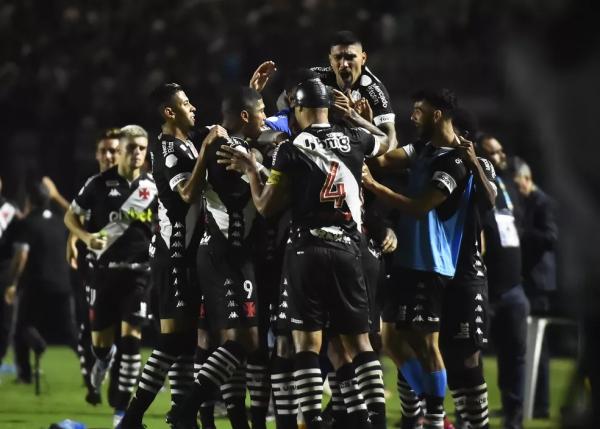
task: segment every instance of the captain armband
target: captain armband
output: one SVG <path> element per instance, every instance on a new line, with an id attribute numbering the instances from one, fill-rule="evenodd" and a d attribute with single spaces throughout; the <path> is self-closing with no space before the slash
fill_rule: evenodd
<path id="1" fill-rule="evenodd" d="M 267 181 L 267 185 L 277 185 L 284 184 L 287 180 L 287 176 L 283 173 L 273 169 L 271 169 L 269 177 Z"/>

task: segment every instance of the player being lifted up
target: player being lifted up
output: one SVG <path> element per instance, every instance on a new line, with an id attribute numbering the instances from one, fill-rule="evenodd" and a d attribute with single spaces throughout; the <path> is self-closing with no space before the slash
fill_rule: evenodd
<path id="1" fill-rule="evenodd" d="M 352 118 L 370 130 L 373 134 L 363 129 L 329 125 L 328 121 L 329 95 L 320 79 L 312 79 L 298 85 L 293 98 L 294 117 L 302 131 L 291 141 L 282 143 L 274 154 L 271 174 L 266 185 L 262 184 L 254 157 L 225 148 L 219 153 L 228 167 L 243 172 L 249 177 L 254 204 L 263 216 L 270 217 L 290 205 L 292 212 L 293 238 L 289 265 L 290 299 L 293 303 L 291 318 L 295 348 L 295 380 L 301 408 L 309 428 L 319 428 L 321 424 L 322 381 L 318 355 L 321 347 L 322 332 L 327 322 L 333 331 L 339 334 L 345 347 L 353 361 L 362 391 L 382 396 L 368 412 L 353 381 L 356 372 L 351 367 L 339 377 L 350 416 L 362 427 L 368 427 L 369 411 L 385 419 L 381 368 L 368 340 L 368 310 L 367 295 L 359 261 L 360 255 L 358 245 L 361 219 L 360 184 L 360 172 L 365 156 L 377 156 L 387 151 L 387 138 L 384 133 L 351 112 Z"/>
<path id="2" fill-rule="evenodd" d="M 196 108 L 192 105 L 181 86 L 175 83 L 170 83 L 159 86 L 153 94 L 154 102 L 163 121 L 161 133 L 151 147 L 152 168 L 158 191 L 158 207 L 159 233 L 152 238 L 152 271 L 154 287 L 159 289 L 160 304 L 159 308 L 160 332 L 158 343 L 145 365 L 135 394 L 119 426 L 123 429 L 142 428 L 143 415 L 161 388 L 168 373 L 170 379 L 172 399 L 175 407 L 193 380 L 193 355 L 196 342 L 195 322 L 199 303 L 199 294 L 191 287 L 189 270 L 193 262 L 199 237 L 195 234 L 200 218 L 200 192 L 205 182 L 206 166 L 203 152 L 217 137 L 227 137 L 225 130 L 218 126 L 213 127 L 203 141 L 200 156 L 192 139 L 196 137 L 193 132 Z"/>
<path id="3" fill-rule="evenodd" d="M 130 125 L 120 129 L 118 164 L 95 176 L 87 182 L 73 201 L 65 216 L 65 224 L 76 237 L 83 241 L 96 258 L 92 275 L 94 285 L 92 290 L 90 320 L 92 331 L 92 343 L 96 361 L 91 373 L 91 383 L 95 388 L 99 388 L 116 352 L 114 337 L 116 323 L 121 324 L 121 339 L 119 343 L 121 358 L 119 378 L 119 396 L 115 404 L 115 419 L 119 420 L 127 405 L 141 365 L 140 345 L 141 339 L 141 325 L 146 317 L 148 290 L 150 286 L 149 256 L 148 248 L 155 218 L 157 189 L 152 176 L 141 171 L 145 160 L 148 142 L 146 130 L 136 125 Z M 89 219 L 85 228 L 81 221 L 81 216 Z"/>

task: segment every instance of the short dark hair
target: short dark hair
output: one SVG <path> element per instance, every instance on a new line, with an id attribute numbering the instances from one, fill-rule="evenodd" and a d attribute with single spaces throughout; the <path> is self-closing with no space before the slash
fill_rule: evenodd
<path id="1" fill-rule="evenodd" d="M 342 30 L 344 31 L 339 31 L 334 34 L 331 39 L 330 44 L 330 49 L 335 46 L 345 46 L 357 44 L 363 45 L 361 41 L 353 32 L 346 30 Z"/>
<path id="2" fill-rule="evenodd" d="M 254 108 L 257 102 L 263 98 L 260 93 L 254 89 L 246 86 L 239 86 L 229 91 L 223 100 L 222 105 L 222 113 L 224 116 L 233 115 L 237 115 L 244 110 L 248 111 Z"/>
<path id="3" fill-rule="evenodd" d="M 152 91 L 151 96 L 154 105 L 158 108 L 161 113 L 165 106 L 170 104 L 173 96 L 178 92 L 183 91 L 183 87 L 177 83 L 171 82 L 173 83 L 164 83 L 159 86 Z"/>
<path id="4" fill-rule="evenodd" d="M 413 102 L 421 101 L 425 101 L 435 109 L 440 110 L 450 117 L 453 117 L 455 112 L 458 107 L 458 101 L 455 93 L 451 90 L 445 88 L 440 90 L 424 89 L 420 90 L 413 94 L 412 98 Z"/>
<path id="5" fill-rule="evenodd" d="M 288 93 L 293 89 L 299 84 L 305 81 L 315 78 L 319 77 L 318 73 L 308 68 L 299 68 L 290 72 L 286 77 L 284 85 L 284 90 Z"/>
<path id="6" fill-rule="evenodd" d="M 99 143 L 104 140 L 109 139 L 119 139 L 121 134 L 121 132 L 120 128 L 108 128 L 103 130 L 98 134 L 98 138 L 95 141 L 95 146 L 97 150 L 97 148 Z"/>

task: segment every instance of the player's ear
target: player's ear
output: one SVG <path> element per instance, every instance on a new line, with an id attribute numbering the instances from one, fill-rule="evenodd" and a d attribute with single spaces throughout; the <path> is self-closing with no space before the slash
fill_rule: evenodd
<path id="1" fill-rule="evenodd" d="M 248 111 L 244 110 L 243 109 L 240 113 L 240 117 L 243 123 L 245 123 L 245 124 L 249 122 L 249 115 Z"/>
<path id="2" fill-rule="evenodd" d="M 169 106 L 164 106 L 162 110 L 162 115 L 163 115 L 165 119 L 174 119 L 175 115 L 175 112 L 173 108 Z"/>
<path id="3" fill-rule="evenodd" d="M 434 122 L 439 122 L 443 115 L 442 111 L 438 109 L 435 109 L 433 112 L 433 116 Z"/>
<path id="4" fill-rule="evenodd" d="M 363 51 L 361 54 L 362 59 L 361 64 L 361 66 L 364 66 L 366 62 L 367 58 L 367 53 Z"/>

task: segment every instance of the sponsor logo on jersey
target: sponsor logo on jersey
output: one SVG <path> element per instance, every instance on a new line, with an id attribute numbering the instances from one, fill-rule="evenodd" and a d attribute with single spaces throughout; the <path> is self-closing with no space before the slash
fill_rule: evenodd
<path id="1" fill-rule="evenodd" d="M 228 319 L 237 319 L 239 317 L 237 313 L 235 312 L 231 312 L 228 317 Z"/>
<path id="2" fill-rule="evenodd" d="M 181 222 L 176 222 L 173 226 L 174 229 L 181 228 L 185 227 L 184 226 Z"/>
<path id="3" fill-rule="evenodd" d="M 364 74 L 360 76 L 360 85 L 365 87 L 370 85 L 373 81 L 368 75 Z"/>
<path id="4" fill-rule="evenodd" d="M 162 152 L 164 157 L 167 157 L 167 155 L 174 152 L 174 143 L 172 142 L 167 142 L 163 141 L 162 144 Z"/>
<path id="5" fill-rule="evenodd" d="M 375 105 L 381 103 L 382 107 L 387 108 L 389 104 L 388 100 L 380 86 L 374 83 L 368 87 L 367 91 L 371 98 L 371 100 Z"/>
<path id="6" fill-rule="evenodd" d="M 119 181 L 117 180 L 108 180 L 104 182 L 107 187 L 115 187 L 119 186 Z"/>
<path id="7" fill-rule="evenodd" d="M 178 160 L 177 156 L 173 154 L 170 154 L 166 156 L 165 160 L 165 164 L 168 168 L 172 168 L 173 167 L 177 164 Z"/>
<path id="8" fill-rule="evenodd" d="M 291 318 L 290 321 L 295 324 L 302 324 L 303 322 L 303 321 L 299 319 Z"/>
<path id="9" fill-rule="evenodd" d="M 412 322 L 424 322 L 424 320 L 422 316 L 420 315 L 418 315 L 412 319 Z"/>
<path id="10" fill-rule="evenodd" d="M 475 298 L 475 301 L 483 301 L 483 298 L 481 294 L 477 294 Z"/>
<path id="11" fill-rule="evenodd" d="M 119 220 L 138 221 L 143 223 L 147 223 L 153 221 L 153 212 L 149 207 L 148 209 L 139 211 L 132 207 L 125 211 L 113 211 L 109 213 L 109 219 L 111 222 L 115 222 Z"/>
<path id="12" fill-rule="evenodd" d="M 237 304 L 236 303 L 234 300 L 229 300 L 231 301 L 228 301 L 227 307 L 229 308 L 236 307 Z"/>
<path id="13" fill-rule="evenodd" d="M 117 197 L 121 196 L 121 193 L 115 188 L 111 188 L 111 189 L 108 194 L 108 196 L 113 197 Z"/>
<path id="14" fill-rule="evenodd" d="M 481 306 L 482 305 L 478 305 L 475 309 L 475 312 L 483 312 L 483 310 Z"/>

